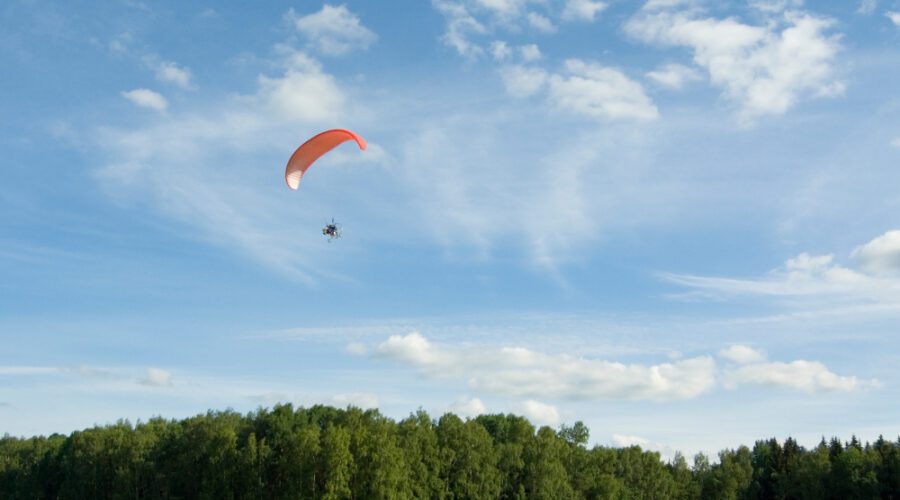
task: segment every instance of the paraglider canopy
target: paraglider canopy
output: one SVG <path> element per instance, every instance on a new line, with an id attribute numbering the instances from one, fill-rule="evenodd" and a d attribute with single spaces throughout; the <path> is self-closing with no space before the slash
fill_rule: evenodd
<path id="1" fill-rule="evenodd" d="M 362 151 L 366 149 L 366 141 L 361 137 L 350 130 L 340 129 L 333 129 L 321 133 L 306 141 L 296 150 L 288 161 L 285 173 L 285 180 L 289 188 L 296 190 L 299 186 L 301 178 L 308 168 L 320 157 L 344 142 L 354 140 Z"/>

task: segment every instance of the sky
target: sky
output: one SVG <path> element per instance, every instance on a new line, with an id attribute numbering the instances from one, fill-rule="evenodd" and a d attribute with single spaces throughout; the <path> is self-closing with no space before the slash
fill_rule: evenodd
<path id="1" fill-rule="evenodd" d="M 641 445 L 668 457 L 793 436 L 807 447 L 831 436 L 869 440 L 900 435 L 900 98 L 900 1 L 482 0 L 300 2 L 184 2 L 8 0 L 0 8 L 0 377 L 0 432 L 21 436 L 62 433 L 124 419 L 177 418 L 228 408 L 245 412 L 282 402 L 375 408 L 398 420 L 421 408 L 434 415 L 514 412 L 545 426 L 584 421 L 595 445 Z M 313 165 L 296 192 L 284 186 L 284 166 L 294 149 L 312 135 L 331 128 L 350 128 L 368 140 L 366 152 L 346 143 Z M 332 218 L 343 225 L 343 238 L 329 243 L 320 230 Z"/>

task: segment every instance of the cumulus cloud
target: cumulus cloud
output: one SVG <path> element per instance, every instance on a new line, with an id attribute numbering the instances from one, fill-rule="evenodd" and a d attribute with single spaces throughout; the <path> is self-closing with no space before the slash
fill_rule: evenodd
<path id="1" fill-rule="evenodd" d="M 286 119 L 307 122 L 333 122 L 344 109 L 345 97 L 332 76 L 322 71 L 322 64 L 303 53 L 294 51 L 286 59 L 286 70 L 283 75 L 273 78 L 262 75 L 258 78 L 259 88 L 258 96 L 268 107 L 271 112 L 276 113 Z"/>
<path id="2" fill-rule="evenodd" d="M 554 33 L 557 29 L 550 19 L 540 14 L 533 12 L 529 12 L 527 15 L 527 20 L 530 26 L 543 33 Z"/>
<path id="3" fill-rule="evenodd" d="M 454 402 L 450 407 L 450 411 L 453 413 L 466 418 L 473 418 L 486 413 L 487 409 L 484 403 L 478 398 L 473 398 L 463 397 Z"/>
<path id="4" fill-rule="evenodd" d="M 522 59 L 526 62 L 532 62 L 537 60 L 541 58 L 541 53 L 539 47 L 535 44 L 527 44 L 519 48 Z"/>
<path id="5" fill-rule="evenodd" d="M 528 97 L 536 93 L 542 89 L 548 80 L 549 76 L 544 69 L 519 65 L 504 66 L 500 71 L 504 85 L 508 93 L 512 96 L 518 98 Z"/>
<path id="6" fill-rule="evenodd" d="M 761 362 L 765 360 L 767 355 L 762 351 L 748 346 L 740 345 L 733 345 L 720 351 L 718 356 L 738 364 L 745 364 Z"/>
<path id="7" fill-rule="evenodd" d="M 701 75 L 694 69 L 680 64 L 670 63 L 660 67 L 653 71 L 646 73 L 646 76 L 655 83 L 661 86 L 677 90 L 682 88 L 689 83 L 701 80 Z"/>
<path id="8" fill-rule="evenodd" d="M 851 256 L 856 259 L 862 269 L 867 272 L 878 275 L 887 275 L 900 273 L 900 230 L 891 230 L 865 244 L 860 246 L 853 250 Z"/>
<path id="9" fill-rule="evenodd" d="M 490 48 L 491 54 L 496 61 L 503 61 L 507 59 L 512 55 L 512 51 L 505 41 L 493 41 Z"/>
<path id="10" fill-rule="evenodd" d="M 514 410 L 524 416 L 537 425 L 556 426 L 559 424 L 560 420 L 559 412 L 556 407 L 533 400 L 527 400 L 514 405 Z"/>
<path id="11" fill-rule="evenodd" d="M 361 24 L 359 17 L 348 9 L 345 5 L 335 6 L 325 4 L 319 12 L 303 16 L 299 16 L 292 8 L 287 12 L 287 18 L 295 27 L 300 34 L 306 38 L 310 46 L 323 54 L 331 56 L 340 56 L 358 49 L 366 49 L 377 41 L 377 35 Z"/>
<path id="12" fill-rule="evenodd" d="M 899 26 L 900 26 L 900 12 L 894 11 L 889 11 L 884 14 L 891 20 L 891 21 L 894 25 Z"/>
<path id="13" fill-rule="evenodd" d="M 580 21 L 593 22 L 598 14 L 607 8 L 608 4 L 606 2 L 591 0 L 567 0 L 563 12 L 562 10 L 561 18 L 566 21 Z"/>
<path id="14" fill-rule="evenodd" d="M 156 76 L 159 81 L 174 84 L 182 88 L 191 88 L 192 84 L 192 76 L 190 70 L 179 66 L 173 62 L 166 61 L 162 61 L 157 65 L 156 72 Z"/>
<path id="15" fill-rule="evenodd" d="M 123 91 L 121 95 L 136 105 L 142 107 L 162 112 L 168 108 L 168 101 L 160 94 L 154 91 L 144 88 L 140 88 L 128 91 Z"/>
<path id="16" fill-rule="evenodd" d="M 171 373 L 165 370 L 157 368 L 148 368 L 147 373 L 145 378 L 141 380 L 141 384 L 160 387 L 169 386 L 173 385 Z"/>
<path id="17" fill-rule="evenodd" d="M 395 335 L 378 345 L 374 352 L 374 357 L 401 362 L 417 368 L 428 377 L 466 381 L 470 388 L 502 396 L 529 398 L 517 406 L 517 410 L 539 422 L 553 424 L 559 421 L 558 411 L 550 405 L 538 402 L 536 398 L 556 400 L 676 400 L 691 399 L 711 391 L 717 386 L 733 389 L 746 385 L 765 385 L 809 392 L 828 391 L 850 391 L 879 385 L 877 380 L 861 380 L 856 377 L 837 375 L 819 361 L 797 360 L 786 362 L 767 360 L 764 351 L 741 345 L 733 345 L 719 351 L 718 356 L 732 363 L 719 368 L 711 356 L 700 356 L 654 365 L 630 364 L 558 354 L 548 354 L 521 347 L 494 347 L 482 345 L 453 346 L 432 343 L 416 331 L 405 335 Z"/>
<path id="18" fill-rule="evenodd" d="M 565 62 L 565 73 L 550 77 L 550 99 L 560 108 L 595 118 L 612 119 L 631 119 L 643 121 L 656 119 L 659 115 L 656 107 L 638 82 L 632 80 L 619 70 L 576 59 L 570 59 Z"/>
<path id="19" fill-rule="evenodd" d="M 584 400 L 618 399 L 651 400 L 685 399 L 695 397 L 711 389 L 714 383 L 714 361 L 706 356 L 650 366 L 571 357 L 567 355 L 549 355 L 519 347 L 488 348 L 484 346 L 469 348 L 435 345 L 415 331 L 407 335 L 391 337 L 377 347 L 376 356 L 403 362 L 418 368 L 431 377 L 465 378 L 473 389 L 514 397 Z"/>
<path id="20" fill-rule="evenodd" d="M 441 39 L 444 44 L 454 49 L 462 56 L 469 58 L 475 58 L 481 55 L 484 51 L 478 44 L 471 41 L 469 37 L 487 33 L 488 29 L 470 13 L 466 6 L 461 3 L 445 0 L 432 0 L 432 5 L 444 16 L 446 23 L 446 30 Z"/>
<path id="21" fill-rule="evenodd" d="M 747 364 L 726 372 L 724 378 L 724 386 L 731 389 L 744 384 L 759 384 L 786 387 L 808 392 L 825 391 L 851 391 L 866 386 L 877 386 L 877 381 L 861 381 L 854 377 L 840 376 L 830 371 L 820 362 L 800 360 L 787 363 L 781 362 L 756 362 Z"/>
<path id="22" fill-rule="evenodd" d="M 625 31 L 633 37 L 646 42 L 669 46 L 687 47 L 692 53 L 695 64 L 706 70 L 712 84 L 723 88 L 725 95 L 739 105 L 741 121 L 748 123 L 761 116 L 782 114 L 794 106 L 802 97 L 835 96 L 844 92 L 844 83 L 836 76 L 835 59 L 840 49 L 839 36 L 829 33 L 835 24 L 834 20 L 796 11 L 774 14 L 766 25 L 749 25 L 731 17 L 722 19 L 703 17 L 694 9 L 679 10 L 670 6 L 657 6 L 651 9 L 646 7 L 626 24 Z M 774 5 L 782 2 L 766 2 L 759 5 Z"/>

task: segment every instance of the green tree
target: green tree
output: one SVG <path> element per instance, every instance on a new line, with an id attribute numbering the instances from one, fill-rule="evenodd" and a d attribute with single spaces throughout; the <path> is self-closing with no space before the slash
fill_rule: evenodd
<path id="1" fill-rule="evenodd" d="M 438 420 L 437 431 L 442 465 L 441 475 L 445 485 L 444 498 L 455 499 L 497 498 L 501 490 L 501 477 L 497 468 L 498 456 L 491 437 L 485 429 L 474 421 L 464 422 L 454 414 L 445 414 Z"/>
<path id="2" fill-rule="evenodd" d="M 353 467 L 353 457 L 350 451 L 350 434 L 347 429 L 329 423 L 322 435 L 322 442 L 323 482 L 322 488 L 324 500 L 339 500 L 352 498 L 352 491 L 350 486 L 351 474 Z"/>
<path id="3" fill-rule="evenodd" d="M 566 442 L 558 438 L 555 432 L 548 427 L 542 427 L 537 433 L 536 437 L 525 448 L 525 490 L 529 499 L 570 499 L 575 497 L 574 491 L 568 482 L 568 475 L 564 465 L 567 461 L 569 449 Z"/>

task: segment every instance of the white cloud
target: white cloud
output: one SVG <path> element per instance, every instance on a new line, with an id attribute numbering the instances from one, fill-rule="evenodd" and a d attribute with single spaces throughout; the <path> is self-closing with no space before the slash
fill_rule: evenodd
<path id="1" fill-rule="evenodd" d="M 512 96 L 518 98 L 528 97 L 536 93 L 542 89 L 550 76 L 543 69 L 518 65 L 504 66 L 500 71 L 503 82 L 508 93 Z"/>
<path id="2" fill-rule="evenodd" d="M 60 369 L 55 367 L 35 366 L 0 366 L 0 375 L 22 376 L 41 375 L 52 374 L 59 373 Z"/>
<path id="3" fill-rule="evenodd" d="M 527 400 L 520 403 L 515 404 L 514 408 L 517 413 L 521 414 L 537 425 L 543 425 L 555 427 L 559 424 L 560 420 L 559 412 L 556 407 L 533 400 Z"/>
<path id="4" fill-rule="evenodd" d="M 815 392 L 820 390 L 831 391 L 851 391 L 868 386 L 878 386 L 877 381 L 861 381 L 854 377 L 839 376 L 826 368 L 821 362 L 798 360 L 788 363 L 780 362 L 752 363 L 741 366 L 727 372 L 724 377 L 724 383 L 727 388 L 733 388 L 742 384 L 760 384 L 786 387 L 809 392 Z"/>
<path id="5" fill-rule="evenodd" d="M 770 13 L 777 13 L 782 12 L 788 9 L 794 9 L 802 7 L 803 3 L 803 0 L 750 0 L 749 5 L 753 8 Z"/>
<path id="6" fill-rule="evenodd" d="M 149 368 L 148 367 L 146 377 L 140 382 L 146 385 L 157 386 L 170 386 L 173 384 L 172 380 L 171 373 L 165 370 L 157 368 Z"/>
<path id="7" fill-rule="evenodd" d="M 185 89 L 191 88 L 192 84 L 192 76 L 190 70 L 186 68 L 179 67 L 174 62 L 162 61 L 156 65 L 156 77 L 159 81 L 173 84 Z"/>
<path id="8" fill-rule="evenodd" d="M 567 0 L 563 11 L 561 15 L 562 19 L 566 21 L 582 21 L 593 22 L 597 14 L 606 9 L 608 5 L 606 2 L 591 0 Z"/>
<path id="9" fill-rule="evenodd" d="M 493 41 L 491 45 L 491 54 L 496 61 L 503 61 L 507 59 L 512 55 L 512 51 L 505 41 Z"/>
<path id="10" fill-rule="evenodd" d="M 551 20 L 544 16 L 534 12 L 529 12 L 526 17 L 529 25 L 541 32 L 546 33 L 552 33 L 556 32 L 557 28 L 551 21 Z"/>
<path id="11" fill-rule="evenodd" d="M 153 367 L 142 369 L 133 367 L 129 368 L 113 368 L 99 367 L 84 364 L 76 366 L 0 366 L 0 375 L 21 376 L 32 376 L 51 375 L 81 379 L 83 383 L 98 384 L 105 387 L 126 390 L 132 390 L 140 386 L 155 386 L 160 387 L 173 385 L 171 373 L 165 370 Z"/>
<path id="12" fill-rule="evenodd" d="M 343 55 L 358 49 L 366 49 L 377 40 L 377 35 L 361 24 L 360 19 L 343 5 L 335 6 L 325 4 L 319 12 L 300 17 L 293 9 L 289 10 L 286 16 L 294 25 L 297 30 L 305 37 L 310 45 L 325 55 L 336 56 Z"/>
<path id="13" fill-rule="evenodd" d="M 862 269 L 867 272 L 877 275 L 888 275 L 900 273 L 900 230 L 890 230 L 869 242 L 854 249 L 850 256 L 856 259 Z"/>
<path id="14" fill-rule="evenodd" d="M 871 14 L 877 8 L 878 2 L 877 0 L 861 0 L 858 7 L 857 12 L 863 14 Z"/>
<path id="15" fill-rule="evenodd" d="M 697 17 L 695 9 L 681 12 L 663 8 L 651 11 L 646 8 L 626 24 L 626 32 L 637 39 L 662 45 L 687 47 L 692 51 L 694 62 L 707 71 L 712 84 L 722 87 L 726 96 L 739 105 L 741 121 L 748 123 L 761 116 L 783 114 L 804 97 L 833 96 L 843 93 L 844 85 L 835 74 L 835 58 L 840 49 L 839 36 L 827 34 L 836 22 L 830 19 L 792 11 L 774 17 L 764 27 L 745 24 L 733 18 L 718 19 Z"/>
<path id="16" fill-rule="evenodd" d="M 763 351 L 744 345 L 733 345 L 720 351 L 718 356 L 738 364 L 743 364 L 756 363 L 765 361 L 766 357 L 765 353 Z"/>
<path id="17" fill-rule="evenodd" d="M 861 380 L 856 377 L 835 374 L 819 361 L 797 360 L 786 362 L 767 360 L 764 351 L 743 345 L 732 345 L 719 351 L 718 356 L 732 362 L 719 369 L 711 356 L 701 356 L 653 365 L 630 364 L 558 354 L 547 354 L 526 348 L 468 344 L 456 345 L 433 343 L 417 332 L 404 335 L 393 335 L 374 349 L 374 357 L 398 361 L 415 367 L 428 377 L 465 381 L 471 389 L 509 397 L 558 400 L 672 400 L 691 399 L 711 391 L 718 385 L 733 389 L 746 385 L 769 385 L 808 392 L 827 391 L 848 391 L 878 386 L 878 380 Z M 558 412 L 548 405 L 532 401 L 521 404 L 518 411 L 545 422 L 558 421 Z"/>
<path id="18" fill-rule="evenodd" d="M 701 76 L 695 69 L 679 64 L 673 63 L 669 63 L 653 71 L 646 73 L 646 76 L 661 86 L 673 89 L 681 89 L 688 83 L 701 80 Z"/>
<path id="19" fill-rule="evenodd" d="M 491 348 L 484 346 L 465 348 L 433 344 L 416 331 L 404 336 L 392 336 L 377 347 L 376 353 L 378 357 L 400 361 L 417 367 L 431 377 L 465 378 L 473 389 L 515 397 L 586 400 L 614 399 L 647 400 L 689 399 L 709 391 L 714 383 L 714 360 L 705 356 L 648 366 L 578 358 L 565 355 L 549 355 L 518 347 Z"/>
<path id="20" fill-rule="evenodd" d="M 537 60 L 542 57 L 539 47 L 535 44 L 527 44 L 519 48 L 522 59 L 526 62 L 532 62 Z"/>
<path id="21" fill-rule="evenodd" d="M 832 255 L 811 256 L 805 252 L 786 261 L 783 267 L 772 271 L 765 278 L 751 279 L 740 279 L 671 274 L 662 275 L 665 279 L 685 286 L 728 294 L 739 294 L 781 296 L 798 296 L 831 295 L 839 297 L 843 295 L 856 296 L 867 291 L 874 291 L 879 285 L 869 277 L 851 269 L 834 264 Z"/>
<path id="22" fill-rule="evenodd" d="M 133 103 L 138 106 L 156 110 L 161 112 L 166 110 L 168 106 L 168 101 L 160 94 L 151 90 L 143 88 L 140 88 L 129 91 L 124 91 L 120 94 Z"/>
<path id="23" fill-rule="evenodd" d="M 325 254 L 317 249 L 318 237 L 313 230 L 306 237 L 284 229 L 313 216 L 309 211 L 288 207 L 292 199 L 270 196 L 271 176 L 258 176 L 260 161 L 271 162 L 263 169 L 271 169 L 285 162 L 291 151 L 284 149 L 286 144 L 299 144 L 300 139 L 346 117 L 345 94 L 335 79 L 323 71 L 319 62 L 301 53 L 284 51 L 281 76 L 259 76 L 257 92 L 247 95 L 232 95 L 218 102 L 200 105 L 133 129 L 104 127 L 96 130 L 93 138 L 102 154 L 95 175 L 110 196 L 124 203 L 150 203 L 160 212 L 186 224 L 193 238 L 199 238 L 246 255 L 289 278 L 312 282 L 311 273 L 321 276 L 331 273 L 321 260 L 314 267 L 311 262 Z M 313 195 L 304 197 L 304 206 L 314 209 L 323 202 Z M 355 155 L 355 162 L 364 162 L 376 158 L 369 155 Z M 341 152 L 336 150 L 328 162 L 338 161 Z M 321 227 L 319 217 L 311 225 Z"/>
<path id="24" fill-rule="evenodd" d="M 450 406 L 450 411 L 453 413 L 466 418 L 473 418 L 486 413 L 487 409 L 484 403 L 478 398 L 472 398 L 464 397 L 459 399 Z"/>
<path id="25" fill-rule="evenodd" d="M 646 449 L 650 443 L 650 440 L 639 436 L 630 435 L 612 434 L 612 440 L 613 444 L 618 447 L 624 447 L 639 446 Z"/>
<path id="26" fill-rule="evenodd" d="M 499 14 L 508 16 L 517 14 L 528 0 L 475 0 L 476 3 L 482 7 Z"/>
<path id="27" fill-rule="evenodd" d="M 894 147 L 896 148 L 900 148 L 900 137 L 897 137 L 892 140 L 890 144 Z"/>
<path id="28" fill-rule="evenodd" d="M 259 96 L 267 105 L 270 111 L 279 115 L 286 119 L 304 122 L 334 122 L 343 110 L 345 102 L 345 97 L 332 76 L 322 71 L 322 67 L 317 61 L 302 53 L 291 53 L 287 58 L 285 74 L 273 79 L 262 75 L 258 78 L 259 84 Z"/>
<path id="29" fill-rule="evenodd" d="M 331 398 L 331 403 L 336 406 L 342 407 L 349 406 L 353 406 L 364 409 L 369 409 L 378 408 L 379 402 L 378 396 L 370 393 L 349 393 L 345 394 L 337 394 Z"/>
<path id="30" fill-rule="evenodd" d="M 897 26 L 900 26 L 900 12 L 894 11 L 889 11 L 884 14 L 892 21 L 892 23 Z"/>
<path id="31" fill-rule="evenodd" d="M 663 278 L 674 283 L 719 295 L 750 295 L 799 299 L 807 297 L 817 309 L 828 309 L 839 303 L 900 307 L 900 234 L 900 230 L 891 230 L 852 250 L 851 256 L 858 264 L 858 269 L 842 266 L 835 263 L 833 254 L 816 256 L 804 253 L 787 260 L 783 266 L 768 273 L 764 277 L 743 279 L 674 274 L 662 274 Z"/>
<path id="32" fill-rule="evenodd" d="M 566 75 L 553 75 L 550 80 L 550 98 L 558 107 L 595 118 L 618 119 L 653 120 L 659 117 L 657 108 L 645 93 L 640 83 L 630 79 L 619 70 L 575 59 L 570 59 L 565 62 Z"/>
<path id="33" fill-rule="evenodd" d="M 464 4 L 446 0 L 432 0 L 432 4 L 444 17 L 447 23 L 446 30 L 442 38 L 444 44 L 454 49 L 462 56 L 469 58 L 476 58 L 484 52 L 482 48 L 470 40 L 470 36 L 488 33 L 486 27 L 471 15 Z"/>

